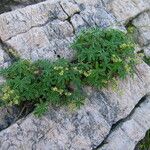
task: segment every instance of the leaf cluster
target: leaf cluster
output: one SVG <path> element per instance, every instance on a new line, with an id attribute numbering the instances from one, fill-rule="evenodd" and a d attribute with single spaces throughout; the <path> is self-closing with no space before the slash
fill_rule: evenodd
<path id="1" fill-rule="evenodd" d="M 49 60 L 39 60 L 35 62 L 31 62 L 27 60 L 20 60 L 16 62 L 9 67 L 0 71 L 0 75 L 3 75 L 7 81 L 1 87 L 1 101 L 7 105 L 19 105 L 29 103 L 35 106 L 35 113 L 39 116 L 46 112 L 49 104 L 57 106 L 64 105 L 72 104 L 78 107 L 82 104 L 86 94 L 83 94 L 82 85 L 87 85 L 94 86 L 100 88 L 106 87 L 109 82 L 113 81 L 116 77 L 125 78 L 127 74 L 132 74 L 134 71 L 134 67 L 136 63 L 135 58 L 134 49 L 134 45 L 129 37 L 124 33 L 118 30 L 110 29 L 101 29 L 94 28 L 82 31 L 76 38 L 71 46 L 76 52 L 76 58 L 72 63 L 65 59 L 60 59 L 54 62 L 50 62 Z"/>
<path id="2" fill-rule="evenodd" d="M 8 105 L 14 105 L 14 104 L 18 105 L 27 103 L 31 103 L 36 106 L 35 112 L 38 116 L 46 112 L 49 103 L 53 105 L 67 105 L 68 103 L 72 103 L 76 105 L 76 106 L 80 106 L 82 102 L 83 96 L 81 93 L 81 85 L 79 75 L 80 77 L 79 73 L 72 70 L 71 65 L 67 60 L 63 59 L 60 59 L 55 62 L 51 62 L 47 60 L 41 60 L 34 62 L 33 63 L 27 60 L 20 60 L 16 62 L 11 66 L 6 69 L 1 70 L 0 74 L 4 76 L 6 80 L 5 84 L 3 85 L 1 89 L 1 93 L 3 93 L 1 99 Z"/>
<path id="3" fill-rule="evenodd" d="M 76 60 L 79 65 L 79 68 L 82 67 L 84 72 L 89 72 L 90 74 L 86 76 L 83 80 L 83 83 L 102 88 L 107 86 L 109 82 L 110 82 L 117 77 L 119 77 L 123 79 L 129 74 L 133 74 L 135 65 L 136 63 L 136 56 L 134 52 L 134 48 L 135 46 L 131 39 L 128 35 L 121 31 L 113 29 L 103 29 L 93 28 L 91 29 L 82 31 L 77 37 L 73 44 L 72 43 L 72 48 L 77 51 L 76 56 L 77 60 Z"/>
<path id="4" fill-rule="evenodd" d="M 144 60 L 149 66 L 150 64 L 150 57 L 148 57 L 144 56 Z"/>

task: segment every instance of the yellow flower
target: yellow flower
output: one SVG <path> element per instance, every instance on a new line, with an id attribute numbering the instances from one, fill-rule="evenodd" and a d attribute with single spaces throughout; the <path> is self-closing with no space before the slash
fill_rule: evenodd
<path id="1" fill-rule="evenodd" d="M 131 67 L 130 66 L 126 64 L 125 67 L 126 72 L 130 73 L 129 72 L 131 71 Z"/>
<path id="2" fill-rule="evenodd" d="M 58 67 L 54 67 L 54 70 L 58 70 Z"/>
<path id="3" fill-rule="evenodd" d="M 76 71 L 78 71 L 78 68 L 76 67 L 72 68 Z"/>
<path id="4" fill-rule="evenodd" d="M 65 92 L 66 97 L 67 96 L 71 96 L 73 94 L 69 92 Z"/>
<path id="5" fill-rule="evenodd" d="M 121 62 L 122 61 L 121 58 L 115 55 L 112 55 L 111 60 L 114 62 Z"/>
<path id="6" fill-rule="evenodd" d="M 57 87 L 53 87 L 52 89 L 53 91 L 57 91 L 59 89 Z"/>
<path id="7" fill-rule="evenodd" d="M 56 66 L 55 65 L 54 70 L 60 70 L 64 68 L 61 66 Z"/>
<path id="8" fill-rule="evenodd" d="M 62 89 L 58 89 L 57 87 L 53 87 L 55 88 L 52 88 L 52 90 L 58 92 L 60 94 L 61 94 L 65 91 Z"/>
<path id="9" fill-rule="evenodd" d="M 133 28 L 135 27 L 130 26 L 132 27 L 128 27 L 128 31 L 129 33 L 133 33 L 135 29 Z"/>
<path id="10" fill-rule="evenodd" d="M 120 46 L 121 49 L 127 48 L 134 47 L 134 44 L 130 43 L 127 44 L 125 43 L 121 45 Z"/>
<path id="11" fill-rule="evenodd" d="M 63 89 L 59 89 L 58 91 L 61 96 L 63 92 Z"/>
<path id="12" fill-rule="evenodd" d="M 91 70 L 89 71 L 82 73 L 87 77 L 91 75 Z"/>
<path id="13" fill-rule="evenodd" d="M 10 90 L 10 87 L 8 86 L 6 86 L 2 88 L 2 90 L 4 93 Z"/>
<path id="14" fill-rule="evenodd" d="M 82 70 L 78 70 L 78 71 L 81 75 L 83 73 Z"/>
<path id="15" fill-rule="evenodd" d="M 64 71 L 62 69 L 59 74 L 60 75 L 62 76 L 64 73 Z"/>
<path id="16" fill-rule="evenodd" d="M 12 90 L 8 93 L 13 94 L 14 94 L 14 90 Z"/>
<path id="17" fill-rule="evenodd" d="M 8 98 L 10 97 L 9 94 L 4 94 L 2 98 L 4 100 L 10 99 Z"/>
<path id="18" fill-rule="evenodd" d="M 19 97 L 17 95 L 14 99 L 14 104 L 18 105 L 19 103 Z"/>
<path id="19" fill-rule="evenodd" d="M 65 70 L 68 71 L 69 70 L 66 66 Z"/>
<path id="20" fill-rule="evenodd" d="M 103 80 L 101 81 L 105 84 L 109 83 L 107 82 L 109 81 Z"/>

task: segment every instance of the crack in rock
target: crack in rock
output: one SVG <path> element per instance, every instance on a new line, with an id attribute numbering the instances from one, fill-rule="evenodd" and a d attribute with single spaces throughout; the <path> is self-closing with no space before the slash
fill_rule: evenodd
<path id="1" fill-rule="evenodd" d="M 147 131 L 150 127 L 150 118 L 149 114 L 150 108 L 150 96 L 145 96 L 147 97 L 143 97 L 142 99 L 137 106 L 136 106 L 128 117 L 124 119 L 120 122 L 117 125 L 114 129 L 112 129 L 110 133 L 107 137 L 99 147 L 97 147 L 97 150 L 119 150 L 124 148 L 125 146 L 127 150 L 128 149 L 134 149 L 138 142 L 142 139 L 143 139 Z"/>

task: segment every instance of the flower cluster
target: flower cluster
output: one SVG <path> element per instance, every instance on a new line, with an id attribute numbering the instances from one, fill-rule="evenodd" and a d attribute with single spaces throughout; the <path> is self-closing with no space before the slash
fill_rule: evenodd
<path id="1" fill-rule="evenodd" d="M 19 104 L 19 96 L 17 95 L 16 94 L 14 90 L 12 88 L 12 91 L 10 87 L 6 85 L 6 87 L 5 85 L 2 89 L 3 94 L 4 93 L 2 97 L 1 98 L 5 101 L 3 102 L 7 102 L 9 105 L 18 104 Z"/>
<path id="2" fill-rule="evenodd" d="M 54 69 L 55 70 L 59 71 L 59 75 L 62 76 L 64 75 L 65 71 L 68 71 L 70 69 L 67 67 L 63 68 L 62 66 L 55 66 Z"/>
<path id="3" fill-rule="evenodd" d="M 132 48 L 136 45 L 132 43 L 124 43 L 120 45 L 120 47 L 121 49 Z"/>

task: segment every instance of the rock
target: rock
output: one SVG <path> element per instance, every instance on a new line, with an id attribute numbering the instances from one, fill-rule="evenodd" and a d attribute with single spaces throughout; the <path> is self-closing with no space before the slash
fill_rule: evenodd
<path id="1" fill-rule="evenodd" d="M 58 19 L 63 21 L 68 18 L 68 17 L 65 12 L 64 13 L 59 3 L 54 2 L 53 4 L 51 1 L 47 1 L 37 5 L 33 5 L 25 7 L 25 8 L 14 11 L 0 15 L 0 21 L 1 25 L 0 30 L 0 36 L 3 41 L 5 41 L 14 37 L 19 34 L 24 33 L 25 33 L 31 29 L 40 26 L 42 26 L 49 22 L 55 20 L 53 19 Z"/>
<path id="2" fill-rule="evenodd" d="M 0 0 L 0 14 L 6 12 L 14 10 L 25 7 L 25 6 L 33 4 L 44 1 L 46 0 Z"/>
<path id="3" fill-rule="evenodd" d="M 138 32 L 138 41 L 141 47 L 142 46 L 148 46 L 146 45 L 150 44 L 150 11 L 146 12 L 145 12 L 140 15 L 137 17 L 132 21 L 133 25 L 137 28 Z"/>
<path id="4" fill-rule="evenodd" d="M 80 12 L 80 9 L 78 5 L 72 2 L 67 1 L 69 0 L 63 0 L 65 1 L 60 1 L 60 3 L 59 3 L 65 13 L 69 16 L 71 16 L 75 14 Z"/>
<path id="5" fill-rule="evenodd" d="M 27 5 L 32 4 L 36 3 L 41 2 L 46 0 L 14 0 L 14 2 L 18 2 L 22 4 L 22 3 L 25 4 L 29 4 Z"/>
<path id="6" fill-rule="evenodd" d="M 69 58 L 67 59 L 72 59 L 73 55 L 73 51 L 70 48 L 70 44 L 74 38 L 75 32 L 77 32 L 84 28 L 89 27 L 95 26 L 102 27 L 114 26 L 116 22 L 114 17 L 103 7 L 99 1 L 95 1 L 92 5 L 92 3 L 76 3 L 70 0 L 69 2 L 65 0 L 61 1 L 48 1 L 34 5 L 28 6 L 22 9 L 21 9 L 0 15 L 0 38 L 6 43 L 14 49 L 15 49 L 20 56 L 22 58 L 34 60 L 46 58 L 44 59 L 52 59 L 54 60 L 60 57 Z"/>
<path id="7" fill-rule="evenodd" d="M 135 17 L 142 12 L 143 12 L 149 9 L 150 7 L 150 1 L 148 0 L 112 0 L 107 3 L 107 8 L 113 13 L 116 18 L 117 18 L 118 22 L 127 23 L 127 22 Z"/>
<path id="8" fill-rule="evenodd" d="M 134 144 L 124 132 L 119 128 L 119 129 L 114 132 L 111 134 L 110 135 L 107 141 L 109 144 L 109 145 L 107 144 L 103 144 L 105 145 L 98 149 L 99 150 L 122 150 L 120 149 L 125 148 L 129 150 L 134 150 Z M 111 140 L 112 139 L 114 140 Z"/>
<path id="9" fill-rule="evenodd" d="M 144 50 L 145 55 L 148 57 L 150 57 L 150 25 L 149 27 L 150 21 L 150 11 L 145 11 L 147 12 L 142 13 L 137 17 L 134 19 L 133 18 L 132 24 L 136 27 L 137 33 L 135 35 L 137 38 L 136 39 L 139 45 L 141 50 Z"/>
<path id="10" fill-rule="evenodd" d="M 98 6 L 100 5 L 93 6 L 90 5 L 86 7 L 86 9 L 80 12 L 81 16 L 90 27 L 93 26 L 101 27 L 102 28 L 112 26 L 115 24 L 115 18 L 102 7 Z"/>
<path id="11" fill-rule="evenodd" d="M 139 141 L 143 138 L 144 138 L 146 132 L 150 127 L 150 96 L 148 96 L 141 104 L 140 106 L 136 107 L 133 113 L 126 119 L 121 123 L 117 125 L 117 126 L 110 134 L 106 140 L 104 145 L 103 145 L 97 150 L 120 150 L 125 148 L 128 150 L 133 150 L 138 142 Z"/>
<path id="12" fill-rule="evenodd" d="M 78 14 L 76 14 L 72 17 L 71 18 L 71 22 L 74 28 L 75 32 L 78 32 L 82 30 L 83 29 L 87 29 L 85 28 L 89 27 L 88 23 L 84 21 L 82 17 Z"/>
<path id="13" fill-rule="evenodd" d="M 12 124 L 19 119 L 18 116 L 20 112 L 20 109 L 18 107 L 14 106 L 10 107 L 1 107 L 0 110 L 0 117 L 1 115 L 0 120 L 0 131 L 3 130 Z"/>
<path id="14" fill-rule="evenodd" d="M 96 0 L 91 1 L 89 0 L 74 0 L 75 2 L 79 4 L 79 6 L 83 9 L 87 6 L 96 6 L 103 7 L 103 5 L 102 1 Z"/>
<path id="15" fill-rule="evenodd" d="M 3 50 L 1 44 L 0 47 L 0 68 L 4 68 L 9 66 L 11 62 L 11 60 L 7 53 L 3 52 L 5 51 Z"/>
<path id="16" fill-rule="evenodd" d="M 14 49 L 15 49 L 20 56 L 22 58 L 34 60 L 46 58 L 44 59 L 56 59 L 59 54 L 61 57 L 70 58 L 72 57 L 73 53 L 71 49 L 69 49 L 70 43 L 72 42 L 73 30 L 72 26 L 66 21 L 55 20 L 54 22 L 50 23 L 49 22 L 46 26 L 42 27 L 33 28 L 26 33 L 20 34 L 14 37 L 7 41 L 8 44 Z M 68 36 L 69 34 L 70 36 L 70 37 Z"/>
<path id="17" fill-rule="evenodd" d="M 103 91 L 105 94 L 108 101 L 109 99 L 109 105 L 112 107 L 114 107 L 114 109 L 116 112 L 117 116 L 114 117 L 114 121 L 113 124 L 122 118 L 124 118 L 129 115 L 129 112 L 131 112 L 135 106 L 142 97 L 146 95 L 141 94 L 145 91 L 143 90 L 142 85 L 143 87 L 142 82 L 145 82 L 144 79 L 145 78 L 148 78 L 147 83 L 144 88 L 145 89 L 146 87 L 146 94 L 149 93 L 149 85 L 147 84 L 150 84 L 149 79 L 149 66 L 144 63 L 141 63 L 137 68 L 138 71 L 135 73 L 137 73 L 133 80 L 129 78 L 130 79 L 125 80 L 120 82 L 118 87 L 115 92 L 110 92 L 111 90 L 111 88 L 107 90 L 108 89 L 104 89 Z M 134 97 L 136 92 L 139 95 L 135 95 L 140 97 Z M 135 80 L 139 80 L 139 81 L 135 83 Z M 139 87 L 141 87 L 141 90 L 140 89 Z M 112 85 L 109 86 L 112 87 Z M 141 76 L 144 76 L 144 78 L 143 77 Z M 119 107 L 116 107 L 117 106 Z"/>
<path id="18" fill-rule="evenodd" d="M 148 46 L 144 47 L 143 48 L 144 52 L 146 57 L 150 57 L 150 43 Z"/>
<path id="19" fill-rule="evenodd" d="M 84 106 L 82 106 L 79 110 L 71 111 L 67 108 L 55 108 L 50 107 L 46 115 L 41 118 L 37 118 L 32 114 L 10 126 L 10 127 L 0 132 L 0 143 L 1 141 L 0 149 L 6 150 L 8 147 L 12 149 L 34 149 L 38 150 L 43 149 L 43 150 L 66 149 L 79 150 L 84 149 L 89 150 L 97 147 L 104 139 L 109 133 L 111 129 L 112 124 L 116 123 L 119 120 L 127 117 L 142 97 L 150 91 L 150 67 L 143 63 L 137 66 L 137 73 L 134 78 L 129 78 L 124 81 L 119 81 L 118 89 L 122 89 L 123 93 L 121 95 L 119 91 L 112 91 L 112 89 L 105 89 L 101 91 L 95 90 L 87 86 L 84 90 L 88 93 L 88 97 Z M 135 143 L 129 139 L 127 135 L 121 129 L 116 131 L 111 139 L 116 142 L 117 145 L 113 148 L 116 150 L 127 144 L 129 148 L 133 149 Z M 126 133 L 130 129 L 127 122 L 122 128 L 126 129 Z M 141 131 L 143 137 L 143 131 L 138 129 L 137 135 L 141 138 Z M 107 150 L 112 149 L 113 147 L 109 147 Z M 134 122 L 136 124 L 135 129 L 139 126 Z M 128 133 L 134 138 L 132 134 Z M 116 140 L 120 140 L 122 142 L 119 142 Z M 149 119 L 148 116 L 145 120 Z M 133 132 L 134 130 L 129 131 Z M 140 138 L 136 139 L 136 141 Z"/>

